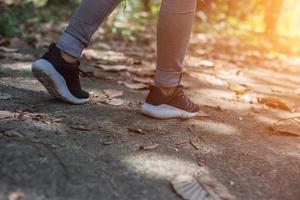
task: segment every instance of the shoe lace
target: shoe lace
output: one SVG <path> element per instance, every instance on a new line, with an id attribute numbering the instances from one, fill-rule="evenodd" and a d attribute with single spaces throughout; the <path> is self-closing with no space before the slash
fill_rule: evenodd
<path id="1" fill-rule="evenodd" d="M 176 90 L 176 94 L 179 98 L 180 100 L 181 98 L 182 104 L 183 102 L 186 107 L 191 109 L 195 107 L 195 103 L 192 102 L 185 94 L 183 90 L 183 86 L 182 85 L 178 85 L 180 86 L 177 86 Z"/>

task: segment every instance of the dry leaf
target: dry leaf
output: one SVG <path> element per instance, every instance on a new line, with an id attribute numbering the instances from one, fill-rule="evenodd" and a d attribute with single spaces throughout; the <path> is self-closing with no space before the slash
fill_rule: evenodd
<path id="1" fill-rule="evenodd" d="M 250 103 L 251 104 L 258 103 L 258 98 L 256 94 L 252 93 L 247 93 L 243 95 L 239 98 L 246 102 Z"/>
<path id="2" fill-rule="evenodd" d="M 142 129 L 132 128 L 128 128 L 127 130 L 132 133 L 139 134 L 143 134 L 143 130 Z"/>
<path id="3" fill-rule="evenodd" d="M 133 73 L 131 74 L 135 74 L 142 77 L 148 77 L 153 76 L 155 72 L 155 68 L 153 68 L 150 66 L 146 68 L 137 67 L 139 68 L 132 68 L 134 67 L 128 68 L 128 72 Z"/>
<path id="4" fill-rule="evenodd" d="M 17 191 L 18 192 L 13 192 L 9 194 L 8 199 L 9 200 L 24 200 L 25 198 L 25 194 L 23 192 Z"/>
<path id="5" fill-rule="evenodd" d="M 115 98 L 109 98 L 111 99 L 106 99 L 105 102 L 106 104 L 114 106 L 120 106 L 124 104 L 124 100 L 119 99 Z"/>
<path id="6" fill-rule="evenodd" d="M 133 76 L 131 77 L 132 81 L 141 83 L 148 84 L 148 85 L 153 84 L 153 80 L 151 78 L 145 77 L 142 78 L 137 76 Z"/>
<path id="7" fill-rule="evenodd" d="M 200 149 L 202 145 L 201 144 L 201 140 L 197 137 L 192 137 L 190 140 L 190 144 L 197 150 L 199 150 Z"/>
<path id="8" fill-rule="evenodd" d="M 82 125 L 77 125 L 73 126 L 70 126 L 70 128 L 82 131 L 90 131 L 94 130 L 90 127 Z"/>
<path id="9" fill-rule="evenodd" d="M 123 91 L 111 89 L 107 89 L 103 90 L 103 92 L 106 96 L 110 98 L 114 98 L 118 97 L 123 96 Z"/>
<path id="10" fill-rule="evenodd" d="M 300 117 L 295 117 L 293 118 L 283 119 L 278 121 L 278 122 L 273 125 L 273 127 L 272 127 L 275 132 L 285 133 L 289 133 L 295 135 L 300 136 Z"/>
<path id="11" fill-rule="evenodd" d="M 198 118 L 209 117 L 211 116 L 209 114 L 205 112 L 200 110 L 199 112 L 198 110 L 198 113 L 196 117 Z"/>
<path id="12" fill-rule="evenodd" d="M 216 65 L 214 63 L 208 60 L 203 60 L 199 62 L 199 65 L 203 67 L 210 68 L 212 68 Z"/>
<path id="13" fill-rule="evenodd" d="M 128 67 L 124 65 L 97 65 L 97 67 L 99 67 L 105 71 L 110 72 L 116 72 L 123 71 L 127 70 Z"/>
<path id="14" fill-rule="evenodd" d="M 193 177 L 189 175 L 179 175 L 175 177 L 171 182 L 172 185 L 177 194 L 186 200 L 215 200 L 217 195 L 212 196 L 208 190 L 203 186 Z"/>
<path id="15" fill-rule="evenodd" d="M 0 110 L 0 120 L 3 119 L 7 118 L 11 118 L 15 116 L 14 115 L 12 112 Z"/>
<path id="16" fill-rule="evenodd" d="M 7 53 L 13 53 L 18 51 L 18 49 L 4 47 L 0 47 L 0 51 Z"/>
<path id="17" fill-rule="evenodd" d="M 207 175 L 202 175 L 195 177 L 186 174 L 182 174 L 175 177 L 171 182 L 171 184 L 178 195 L 182 197 L 183 199 L 188 200 L 235 200 L 236 198 L 228 192 L 227 188 L 213 178 Z"/>
<path id="18" fill-rule="evenodd" d="M 122 84 L 128 88 L 136 90 L 148 89 L 149 87 L 149 86 L 143 83 L 132 83 L 121 81 L 117 82 L 120 84 Z"/>
<path id="19" fill-rule="evenodd" d="M 12 96 L 8 94 L 0 94 L 0 100 L 7 100 L 12 99 Z"/>
<path id="20" fill-rule="evenodd" d="M 262 97 L 258 98 L 259 103 L 261 103 L 269 107 L 273 108 L 277 108 L 288 111 L 292 111 L 290 109 L 286 104 L 276 97 Z"/>
<path id="21" fill-rule="evenodd" d="M 155 149 L 160 145 L 156 143 L 156 144 L 148 146 L 141 145 L 139 148 L 141 150 L 154 150 Z"/>
<path id="22" fill-rule="evenodd" d="M 237 96 L 243 95 L 249 92 L 250 90 L 250 89 L 241 85 L 231 84 L 228 86 L 228 89 L 236 93 L 236 95 L 239 95 Z"/>

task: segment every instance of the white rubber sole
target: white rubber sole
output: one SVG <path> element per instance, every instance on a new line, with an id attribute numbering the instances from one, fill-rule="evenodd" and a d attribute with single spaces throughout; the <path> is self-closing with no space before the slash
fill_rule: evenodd
<path id="1" fill-rule="evenodd" d="M 51 63 L 44 59 L 40 59 L 38 60 L 32 64 L 32 71 L 34 76 L 40 81 L 50 94 L 50 95 L 54 97 L 73 104 L 83 104 L 89 101 L 89 99 L 80 99 L 71 94 L 64 79 L 56 70 Z"/>
<path id="2" fill-rule="evenodd" d="M 186 119 L 195 117 L 198 113 L 198 112 L 193 113 L 182 110 L 175 107 L 164 104 L 158 106 L 154 106 L 150 104 L 146 103 L 144 103 L 141 109 L 141 112 L 146 115 L 155 118 L 160 119 L 164 119 L 177 118 Z"/>

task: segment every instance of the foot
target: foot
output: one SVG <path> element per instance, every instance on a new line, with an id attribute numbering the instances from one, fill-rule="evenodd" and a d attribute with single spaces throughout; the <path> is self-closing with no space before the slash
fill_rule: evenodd
<path id="1" fill-rule="evenodd" d="M 160 88 L 154 86 L 150 87 L 150 92 L 146 100 L 146 102 L 142 107 L 141 112 L 146 115 L 155 118 L 162 119 L 177 118 L 181 118 L 185 119 L 195 117 L 200 109 L 198 105 L 192 102 L 189 98 L 184 95 L 182 86 L 177 86 L 172 94 L 167 96 L 163 94 Z"/>
<path id="2" fill-rule="evenodd" d="M 81 89 L 79 77 L 79 68 L 80 62 L 70 63 L 66 61 L 62 57 L 61 51 L 54 45 L 56 44 L 51 44 L 47 53 L 40 59 L 33 63 L 32 68 L 33 75 L 40 81 L 51 95 L 52 96 L 72 104 L 82 104 L 88 102 L 89 98 L 89 93 Z"/>

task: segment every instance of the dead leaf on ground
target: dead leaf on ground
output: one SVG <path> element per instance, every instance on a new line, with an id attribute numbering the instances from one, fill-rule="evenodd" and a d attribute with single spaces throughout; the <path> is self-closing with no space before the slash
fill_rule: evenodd
<path id="1" fill-rule="evenodd" d="M 197 150 L 201 150 L 200 149 L 202 145 L 201 143 L 202 143 L 200 139 L 199 138 L 195 136 L 196 137 L 192 137 L 190 140 L 190 144 Z"/>
<path id="2" fill-rule="evenodd" d="M 144 134 L 142 129 L 136 128 L 128 128 L 127 130 L 131 133 L 140 134 Z"/>
<path id="3" fill-rule="evenodd" d="M 0 49 L 0 51 L 7 53 L 13 53 L 18 51 L 18 49 L 13 48 L 9 48 L 1 46 Z"/>
<path id="4" fill-rule="evenodd" d="M 105 102 L 106 104 L 114 106 L 120 106 L 124 104 L 124 100 L 115 98 L 108 98 L 110 99 L 106 99 Z"/>
<path id="5" fill-rule="evenodd" d="M 17 191 L 18 192 L 13 192 L 9 194 L 8 199 L 9 200 L 24 200 L 25 198 L 25 194 L 23 192 Z"/>
<path id="6" fill-rule="evenodd" d="M 61 119 L 60 119 L 53 117 L 48 116 L 39 114 L 34 115 L 32 116 L 32 120 L 40 122 L 47 124 L 50 124 L 57 123 L 63 120 Z"/>
<path id="7" fill-rule="evenodd" d="M 225 187 L 216 181 L 211 178 L 199 177 L 194 177 L 186 174 L 182 174 L 177 176 L 172 180 L 171 179 L 171 184 L 177 194 L 186 200 L 222 200 L 220 199 L 232 200 L 236 199 L 235 197 L 230 194 L 229 193 Z"/>
<path id="8" fill-rule="evenodd" d="M 30 61 L 34 60 L 34 57 L 32 55 L 28 54 L 23 54 L 14 52 L 12 53 L 1 53 L 0 51 L 0 57 L 1 57 L 13 60 L 22 61 Z"/>
<path id="9" fill-rule="evenodd" d="M 244 101 L 245 102 L 247 102 L 251 104 L 258 103 L 258 96 L 256 94 L 252 93 L 247 93 L 245 94 L 241 96 L 240 95 L 240 99 Z"/>
<path id="10" fill-rule="evenodd" d="M 118 81 L 119 84 L 123 84 L 125 86 L 130 89 L 139 90 L 148 89 L 149 87 L 149 85 L 142 83 L 132 83 L 124 81 Z"/>
<path id="11" fill-rule="evenodd" d="M 131 76 L 131 80 L 135 82 L 147 84 L 149 85 L 153 84 L 153 79 L 146 77 L 141 77 L 143 78 L 133 75 L 135 76 Z"/>
<path id="12" fill-rule="evenodd" d="M 107 72 L 116 72 L 123 71 L 127 70 L 128 67 L 124 65 L 98 65 L 96 66 L 102 69 Z"/>
<path id="13" fill-rule="evenodd" d="M 179 196 L 186 200 L 200 200 L 211 199 L 210 194 L 204 186 L 203 186 L 196 180 L 191 176 L 189 175 L 177 175 L 171 182 L 171 184 L 174 189 Z M 214 199 L 216 198 L 211 198 Z"/>
<path id="14" fill-rule="evenodd" d="M 21 133 L 16 130 L 10 130 L 2 132 L 2 135 L 6 137 L 22 138 L 24 137 Z"/>
<path id="15" fill-rule="evenodd" d="M 287 133 L 295 135 L 300 136 L 300 115 L 299 117 L 295 117 L 286 119 L 282 119 L 275 123 L 272 128 L 276 132 L 283 133 Z"/>
<path id="16" fill-rule="evenodd" d="M 250 89 L 244 86 L 235 84 L 230 84 L 228 87 L 228 89 L 234 92 L 235 92 L 236 95 L 239 96 L 243 95 L 249 92 L 250 90 Z"/>
<path id="17" fill-rule="evenodd" d="M 26 120 L 28 117 L 28 112 L 21 111 L 17 111 L 16 114 L 17 114 L 17 118 L 22 121 Z"/>
<path id="18" fill-rule="evenodd" d="M 109 65 L 113 65 L 131 63 L 132 61 L 132 59 L 125 56 L 123 53 L 114 51 L 104 51 L 93 49 L 86 49 L 83 51 L 83 55 L 86 59 L 91 60 L 91 59 L 96 60 L 98 64 Z"/>
<path id="19" fill-rule="evenodd" d="M 156 149 L 159 145 L 158 143 L 148 146 L 142 145 L 140 145 L 139 149 L 142 150 L 152 150 Z"/>
<path id="20" fill-rule="evenodd" d="M 288 111 L 292 111 L 291 110 L 287 105 L 288 104 L 286 104 L 278 98 L 276 97 L 260 97 L 259 99 L 258 97 L 258 102 L 272 108 L 277 108 Z"/>
<path id="21" fill-rule="evenodd" d="M 207 60 L 203 60 L 199 62 L 199 65 L 203 67 L 210 68 L 212 68 L 216 65 L 211 61 Z"/>
<path id="22" fill-rule="evenodd" d="M 110 89 L 106 89 L 104 90 L 103 91 L 103 92 L 106 96 L 110 98 L 114 98 L 118 97 L 123 96 L 123 91 L 119 90 Z"/>
<path id="23" fill-rule="evenodd" d="M 1 94 L 0 92 L 0 100 L 8 100 L 12 99 L 12 96 L 8 94 Z"/>
<path id="24" fill-rule="evenodd" d="M 196 116 L 198 118 L 202 119 L 204 117 L 210 117 L 210 115 L 209 114 L 205 112 L 200 110 Z"/>
<path id="25" fill-rule="evenodd" d="M 136 74 L 137 76 L 146 77 L 151 77 L 153 76 L 155 72 L 155 68 L 154 68 L 150 66 L 146 68 L 144 67 L 131 67 L 127 69 L 127 71 L 133 74 Z"/>
<path id="26" fill-rule="evenodd" d="M 76 130 L 85 131 L 91 131 L 94 129 L 88 126 L 82 125 L 74 125 L 69 127 Z"/>
<path id="27" fill-rule="evenodd" d="M 0 120 L 3 119 L 9 118 L 13 118 L 14 117 L 14 113 L 10 112 L 11 111 L 6 111 L 0 110 Z"/>

